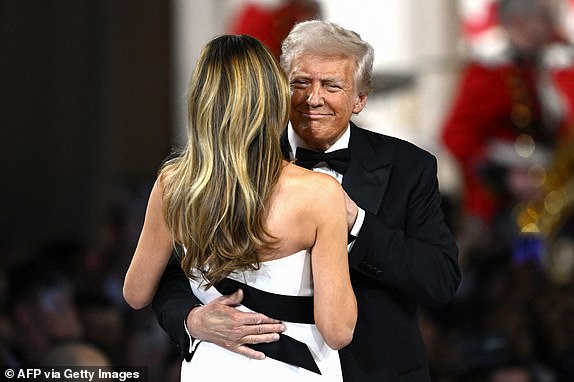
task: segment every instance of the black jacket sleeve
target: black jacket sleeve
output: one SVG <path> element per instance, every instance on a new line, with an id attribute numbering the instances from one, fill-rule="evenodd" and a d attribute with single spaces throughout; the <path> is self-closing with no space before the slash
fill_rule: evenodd
<path id="1" fill-rule="evenodd" d="M 184 325 L 185 321 L 190 310 L 197 305 L 201 305 L 201 301 L 192 293 L 189 282 L 187 278 L 180 267 L 177 253 L 174 251 L 161 279 L 158 289 L 152 303 L 152 307 L 159 324 L 169 335 L 171 340 L 179 350 L 182 359 L 189 359 L 191 355 L 189 352 L 190 340 Z"/>
<path id="2" fill-rule="evenodd" d="M 396 171 L 395 176 L 407 173 L 402 181 L 400 191 L 395 193 L 393 199 L 393 211 L 399 210 L 401 218 L 390 224 L 385 217 L 392 210 L 387 204 L 377 215 L 366 211 L 365 220 L 350 255 L 350 266 L 370 279 L 391 286 L 402 293 L 413 301 L 426 306 L 440 306 L 446 304 L 455 295 L 461 279 L 460 269 L 458 263 L 458 250 L 450 232 L 444 221 L 440 205 L 441 201 L 436 174 L 436 162 L 434 158 L 427 157 L 417 162 L 425 165 L 411 165 L 410 171 Z"/>

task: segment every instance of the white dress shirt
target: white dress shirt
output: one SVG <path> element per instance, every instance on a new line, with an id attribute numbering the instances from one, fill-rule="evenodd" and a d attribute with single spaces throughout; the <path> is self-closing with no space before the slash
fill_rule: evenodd
<path id="1" fill-rule="evenodd" d="M 297 147 L 303 147 L 301 148 L 311 149 L 295 132 L 290 122 L 287 128 L 287 134 L 290 150 L 289 154 L 291 160 L 295 159 L 295 155 Z M 341 149 L 348 148 L 350 137 L 350 124 L 340 138 L 330 147 L 325 151 L 326 153 Z M 325 162 L 320 162 L 311 170 L 324 173 L 333 176 L 340 183 L 342 183 L 343 175 L 330 168 Z M 365 216 L 365 211 L 358 206 L 358 213 L 354 224 L 350 232 L 352 236 L 357 237 L 363 224 Z M 349 252 L 354 242 L 353 240 L 348 246 Z"/>

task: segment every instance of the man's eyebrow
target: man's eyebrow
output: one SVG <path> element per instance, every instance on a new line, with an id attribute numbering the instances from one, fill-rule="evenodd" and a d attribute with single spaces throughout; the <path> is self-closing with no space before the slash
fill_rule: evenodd
<path id="1" fill-rule="evenodd" d="M 310 77 L 311 75 L 309 73 L 305 72 L 294 72 L 290 75 L 293 77 Z"/>

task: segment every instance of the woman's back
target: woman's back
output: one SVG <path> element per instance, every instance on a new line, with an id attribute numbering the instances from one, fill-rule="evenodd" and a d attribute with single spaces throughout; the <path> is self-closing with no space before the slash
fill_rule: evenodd
<path id="1" fill-rule="evenodd" d="M 269 347 L 258 348 L 268 356 L 263 360 L 254 360 L 231 352 L 212 343 L 202 342 L 197 345 L 191 361 L 182 363 L 181 381 L 191 381 L 208 375 L 214 380 L 227 380 L 257 382 L 264 381 L 342 381 L 338 353 L 327 345 L 315 325 L 305 322 L 292 322 L 282 318 L 286 330 L 280 335 L 280 340 Z M 242 311 L 256 311 L 272 317 L 280 317 L 282 307 L 294 312 L 299 307 L 298 311 L 305 311 L 304 305 L 312 299 L 313 290 L 310 251 L 303 250 L 275 260 L 264 261 L 257 270 L 249 269 L 235 272 L 226 279 L 236 283 L 232 288 L 239 286 L 244 290 L 245 297 L 238 309 Z M 194 293 L 202 302 L 207 303 L 227 293 L 218 284 L 206 290 L 197 282 L 192 280 L 190 284 Z M 308 368 L 298 366 L 297 360 L 301 358 L 312 366 Z M 289 318 L 298 321 L 306 321 L 305 313 L 299 313 L 299 318 Z M 278 345 L 282 350 L 281 354 L 276 353 L 273 347 Z M 294 340 L 299 344 L 299 348 L 290 349 Z M 279 307 L 273 299 L 281 299 Z M 309 370 L 316 367 L 315 371 Z"/>
<path id="2" fill-rule="evenodd" d="M 332 183 L 330 179 L 325 179 L 324 175 L 315 173 L 286 162 L 278 180 L 271 194 L 266 207 L 268 212 L 264 219 L 264 223 L 268 233 L 278 240 L 277 250 L 259 255 L 260 261 L 267 261 L 287 256 L 304 249 L 310 249 L 314 244 L 316 236 L 318 211 L 314 210 L 318 196 L 325 184 Z"/>
<path id="3" fill-rule="evenodd" d="M 340 341 L 339 335 L 345 329 L 330 327 L 323 322 L 344 322 L 347 314 L 354 320 L 352 310 L 338 304 L 336 300 L 342 296 L 334 296 L 326 291 L 331 289 L 347 298 L 351 283 L 344 277 L 348 272 L 346 261 L 345 241 L 340 238 L 346 226 L 344 215 L 344 195 L 338 183 L 327 175 L 319 174 L 285 163 L 278 181 L 270 195 L 265 220 L 266 230 L 278 240 L 276 250 L 262 255 L 258 269 L 239 270 L 229 275 L 223 286 L 219 283 L 213 288 L 205 289 L 200 281 L 190 281 L 194 294 L 206 303 L 239 287 L 244 290 L 245 296 L 243 303 L 238 309 L 246 311 L 253 310 L 284 321 L 287 329 L 282 336 L 301 342 L 306 347 L 296 352 L 307 353 L 322 374 L 311 372 L 309 368 L 294 366 L 292 360 L 281 358 L 277 361 L 274 351 L 266 350 L 267 358 L 263 361 L 251 360 L 209 343 L 200 343 L 190 364 L 185 362 L 182 369 L 182 381 L 189 375 L 199 376 L 215 362 L 225 359 L 226 365 L 235 365 L 237 369 L 225 367 L 236 371 L 218 370 L 216 375 L 221 378 L 232 377 L 239 380 L 244 376 L 251 381 L 268 380 L 271 376 L 276 380 L 299 380 L 308 381 L 323 380 L 336 381 L 341 379 L 338 355 L 327 343 Z"/>

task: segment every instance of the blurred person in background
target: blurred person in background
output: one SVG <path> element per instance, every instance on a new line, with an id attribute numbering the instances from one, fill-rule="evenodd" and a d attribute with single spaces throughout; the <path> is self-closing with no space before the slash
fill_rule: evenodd
<path id="1" fill-rule="evenodd" d="M 236 17 L 231 20 L 229 30 L 229 34 L 246 34 L 256 38 L 266 46 L 278 60 L 281 52 L 281 43 L 295 24 L 302 21 L 317 19 L 321 19 L 321 7 L 319 2 L 314 0 L 283 0 L 278 5 L 272 6 L 248 2 L 243 8 L 239 10 Z"/>
<path id="2" fill-rule="evenodd" d="M 101 289 L 96 289 L 90 293 L 86 291 L 77 294 L 76 303 L 77 310 L 85 333 L 84 338 L 91 343 L 103 350 L 114 365 L 124 365 L 128 364 L 126 357 L 126 342 L 128 338 L 126 330 L 126 318 L 118 307 L 112 303 L 111 299 L 104 294 Z M 152 348 L 158 352 L 161 347 L 159 342 Z M 130 325 L 130 329 L 135 330 L 134 325 Z"/>
<path id="3" fill-rule="evenodd" d="M 78 341 L 74 342 L 61 344 L 56 345 L 40 356 L 40 362 L 37 364 L 44 367 L 48 370 L 53 367 L 58 367 L 75 368 L 74 371 L 87 370 L 96 373 L 90 377 L 80 374 L 66 375 L 65 380 L 69 382 L 85 382 L 88 377 L 90 382 L 102 382 L 109 381 L 109 378 L 100 377 L 100 371 L 105 371 L 110 372 L 114 370 L 112 362 L 108 359 L 107 355 L 96 346 L 86 341 Z"/>
<path id="4" fill-rule="evenodd" d="M 45 262 L 36 261 L 32 263 L 24 263 L 10 273 L 9 290 L 9 310 L 13 329 L 17 334 L 12 338 L 13 342 L 10 349 L 12 366 L 28 366 L 37 363 L 41 356 L 57 345 L 78 340 L 83 338 L 83 329 L 74 300 L 74 285 L 59 271 L 48 267 Z"/>
<path id="5" fill-rule="evenodd" d="M 560 34 L 553 17 L 551 2 L 546 0 L 500 0 L 498 4 L 498 20 L 506 37 L 503 49 L 472 57 L 464 67 L 452 106 L 446 117 L 442 131 L 442 140 L 459 164 L 462 173 L 464 189 L 462 208 L 462 219 L 457 239 L 462 254 L 475 250 L 483 251 L 506 250 L 517 228 L 512 211 L 519 203 L 543 197 L 543 184 L 547 169 L 552 163 L 557 145 L 571 141 L 574 130 L 574 50 Z"/>
<path id="6" fill-rule="evenodd" d="M 69 343 L 59 344 L 54 346 L 41 356 L 38 364 L 44 366 L 49 367 L 62 366 L 69 367 L 92 366 L 97 366 L 112 370 L 112 364 L 107 355 L 96 346 L 86 341 L 78 341 Z"/>
<path id="7" fill-rule="evenodd" d="M 516 366 L 510 366 L 506 367 L 501 367 L 491 372 L 487 381 L 488 382 L 534 382 L 534 376 L 531 370 L 526 367 Z"/>

